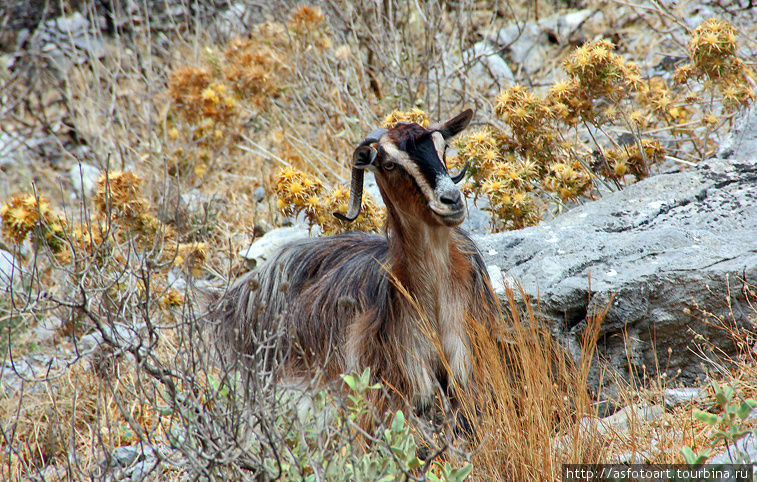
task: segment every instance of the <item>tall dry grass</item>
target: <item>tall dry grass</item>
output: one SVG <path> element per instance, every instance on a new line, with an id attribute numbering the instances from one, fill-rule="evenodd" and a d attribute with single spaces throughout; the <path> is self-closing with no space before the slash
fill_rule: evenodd
<path id="1" fill-rule="evenodd" d="M 595 398 L 590 394 L 587 382 L 601 322 L 606 311 L 591 315 L 582 336 L 582 359 L 576 363 L 556 341 L 538 315 L 538 306 L 529 300 L 519 304 L 511 287 L 506 290 L 507 301 L 501 321 L 495 325 L 495 330 L 474 320 L 471 327 L 472 352 L 476 390 L 462 398 L 465 413 L 472 420 L 477 420 L 475 441 L 471 459 L 477 475 L 484 479 L 529 480 L 560 480 L 560 464 L 602 460 L 605 451 L 590 431 L 581 430 L 577 422 L 583 418 L 596 416 Z M 555 444 L 559 437 L 567 435 L 568 443 Z"/>

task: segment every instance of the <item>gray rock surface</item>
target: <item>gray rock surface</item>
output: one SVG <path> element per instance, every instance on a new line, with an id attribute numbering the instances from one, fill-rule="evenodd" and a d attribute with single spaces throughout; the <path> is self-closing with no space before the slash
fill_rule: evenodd
<path id="1" fill-rule="evenodd" d="M 20 276 L 20 266 L 10 252 L 0 249 L 0 293 L 6 291 L 10 286 L 11 280 L 18 280 Z"/>
<path id="2" fill-rule="evenodd" d="M 270 231 L 250 245 L 247 249 L 240 253 L 240 256 L 251 261 L 260 262 L 266 259 L 278 249 L 287 243 L 296 239 L 309 236 L 310 232 L 307 228 L 299 226 L 285 227 L 275 229 Z"/>
<path id="3" fill-rule="evenodd" d="M 557 36 L 558 41 L 563 43 L 575 32 L 588 22 L 591 21 L 597 22 L 603 20 L 604 14 L 598 9 L 582 9 L 556 14 L 539 20 L 539 26 L 544 30 L 550 31 Z"/>
<path id="4" fill-rule="evenodd" d="M 577 421 L 581 432 L 588 432 L 595 436 L 611 436 L 616 435 L 622 438 L 629 438 L 633 432 L 634 427 L 659 419 L 664 413 L 664 409 L 658 405 L 637 404 L 623 407 L 615 413 L 605 418 L 585 417 Z M 573 434 L 569 433 L 553 438 L 552 445 L 559 451 L 569 451 L 573 443 Z M 644 453 L 630 452 L 617 455 L 613 463 L 641 463 L 645 461 Z"/>
<path id="5" fill-rule="evenodd" d="M 102 174 L 100 169 L 94 166 L 84 163 L 78 163 L 71 167 L 68 173 L 71 181 L 76 192 L 79 196 L 89 196 L 93 194 L 97 185 L 97 182 Z"/>
<path id="6" fill-rule="evenodd" d="M 103 471 L 106 475 L 105 480 L 129 480 L 135 482 L 144 480 L 149 475 L 155 472 L 159 461 L 154 448 L 148 445 L 129 445 L 115 448 L 101 464 Z"/>
<path id="7" fill-rule="evenodd" d="M 27 149 L 23 138 L 12 133 L 0 132 L 0 168 L 4 169 L 17 164 L 26 155 Z"/>
<path id="8" fill-rule="evenodd" d="M 757 433 L 753 432 L 748 434 L 734 444 L 729 446 L 726 451 L 713 457 L 706 462 L 708 464 L 732 464 L 757 463 Z"/>
<path id="9" fill-rule="evenodd" d="M 35 32 L 31 40 L 33 45 L 39 47 L 52 66 L 63 72 L 67 71 L 73 64 L 81 64 L 89 58 L 99 58 L 105 56 L 105 48 L 100 37 L 96 33 L 98 28 L 79 12 L 75 12 L 69 16 L 63 16 L 47 21 L 39 28 Z"/>
<path id="10" fill-rule="evenodd" d="M 701 389 L 696 387 L 686 387 L 682 388 L 675 388 L 665 389 L 662 394 L 666 408 L 671 408 L 689 403 L 698 401 L 702 399 L 703 394 Z"/>
<path id="11" fill-rule="evenodd" d="M 755 313 L 746 302 L 742 290 L 745 280 L 750 283 L 757 281 L 757 152 L 742 152 L 738 159 L 708 160 L 688 170 L 658 175 L 576 208 L 548 222 L 527 229 L 476 237 L 490 271 L 518 281 L 529 296 L 540 299 L 543 315 L 576 358 L 580 357 L 580 338 L 587 324 L 587 315 L 599 312 L 613 300 L 601 327 L 598 355 L 624 374 L 628 372 L 654 374 L 657 368 L 682 382 L 692 382 L 701 374 L 700 359 L 691 352 L 698 345 L 697 335 L 701 335 L 726 351 L 733 351 L 734 347 L 726 331 L 715 327 L 716 316 L 746 326 Z M 501 290 L 508 283 L 495 280 Z"/>
<path id="12" fill-rule="evenodd" d="M 742 118 L 735 122 L 734 127 L 718 148 L 718 157 L 731 160 L 739 160 L 754 159 L 757 154 L 757 108 L 753 105 Z"/>
<path id="13" fill-rule="evenodd" d="M 547 42 L 547 35 L 537 23 L 529 21 L 526 22 L 509 24 L 498 31 L 485 36 L 488 40 L 501 48 L 509 50 L 511 59 L 518 64 L 528 73 L 532 73 L 542 68 L 546 53 L 544 46 Z"/>
<path id="14" fill-rule="evenodd" d="M 485 79 L 490 79 L 496 81 L 497 85 L 504 86 L 509 85 L 515 82 L 515 78 L 513 73 L 504 59 L 500 56 L 499 47 L 486 40 L 477 42 L 464 56 L 476 60 L 469 74 L 469 79 L 473 82 L 479 81 Z"/>

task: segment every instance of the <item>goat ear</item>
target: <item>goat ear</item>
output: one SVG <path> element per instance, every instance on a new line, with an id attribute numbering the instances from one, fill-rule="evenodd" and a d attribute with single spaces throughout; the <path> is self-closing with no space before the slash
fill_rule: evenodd
<path id="1" fill-rule="evenodd" d="M 370 145 L 362 145 L 355 150 L 353 154 L 353 168 L 358 169 L 366 169 L 373 165 L 377 155 L 377 149 Z"/>
<path id="2" fill-rule="evenodd" d="M 472 119 L 474 113 L 472 109 L 467 109 L 454 117 L 444 122 L 435 125 L 430 128 L 433 130 L 438 130 L 446 140 L 453 137 L 465 129 Z"/>

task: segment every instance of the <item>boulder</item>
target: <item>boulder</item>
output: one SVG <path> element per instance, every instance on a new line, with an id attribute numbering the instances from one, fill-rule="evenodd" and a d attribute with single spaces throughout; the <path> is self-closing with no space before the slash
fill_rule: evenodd
<path id="1" fill-rule="evenodd" d="M 757 433 L 753 432 L 748 434 L 734 443 L 729 445 L 726 451 L 714 456 L 705 463 L 709 464 L 717 465 L 726 464 L 747 464 L 757 462 Z"/>
<path id="2" fill-rule="evenodd" d="M 515 78 L 513 73 L 504 59 L 500 56 L 499 47 L 486 40 L 475 43 L 465 54 L 464 57 L 474 61 L 473 65 L 468 75 L 470 82 L 482 84 L 481 87 L 488 87 L 486 81 L 495 82 L 498 87 L 506 86 L 515 83 Z"/>
<path id="3" fill-rule="evenodd" d="M 629 373 L 652 375 L 660 373 L 687 385 L 702 376 L 701 358 L 691 352 L 701 349 L 711 356 L 709 344 L 732 354 L 736 347 L 721 323 L 754 327 L 755 312 L 745 298 L 743 287 L 757 282 L 757 153 L 741 150 L 730 159 L 709 159 L 689 169 L 657 175 L 583 205 L 538 226 L 502 233 L 475 236 L 503 302 L 505 286 L 521 285 L 524 294 L 540 301 L 541 314 L 575 359 L 581 358 L 580 341 L 590 316 L 610 306 L 601 327 L 597 356 L 624 377 Z"/>
<path id="4" fill-rule="evenodd" d="M 753 105 L 742 118 L 738 119 L 718 149 L 718 157 L 731 160 L 744 160 L 757 157 L 757 108 Z"/>
<path id="5" fill-rule="evenodd" d="M 547 35 L 538 24 L 528 21 L 521 23 L 512 23 L 497 31 L 485 35 L 486 40 L 501 48 L 509 51 L 511 60 L 520 65 L 528 74 L 533 73 L 542 68 L 547 55 L 545 47 L 548 43 Z"/>
<path id="6" fill-rule="evenodd" d="M 19 279 L 21 274 L 21 266 L 10 252 L 0 249 L 0 293 L 4 293 L 10 289 L 11 282 Z"/>
<path id="7" fill-rule="evenodd" d="M 100 169 L 94 166 L 84 163 L 77 163 L 70 168 L 68 172 L 69 177 L 76 192 L 80 197 L 90 196 L 94 193 L 97 186 L 97 183 L 102 173 Z"/>
<path id="8" fill-rule="evenodd" d="M 304 227 L 300 226 L 294 226 L 292 227 L 284 227 L 275 229 L 268 232 L 260 238 L 256 240 L 246 249 L 239 253 L 241 257 L 256 264 L 265 260 L 287 243 L 300 238 L 311 236 L 311 231 Z"/>

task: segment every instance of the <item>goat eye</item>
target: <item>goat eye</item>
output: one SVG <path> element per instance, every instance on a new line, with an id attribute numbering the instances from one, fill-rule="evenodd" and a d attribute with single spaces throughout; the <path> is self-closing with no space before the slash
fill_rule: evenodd
<path id="1" fill-rule="evenodd" d="M 390 171 L 394 169 L 395 167 L 395 163 L 391 161 L 387 161 L 383 163 L 382 166 L 385 170 Z"/>

